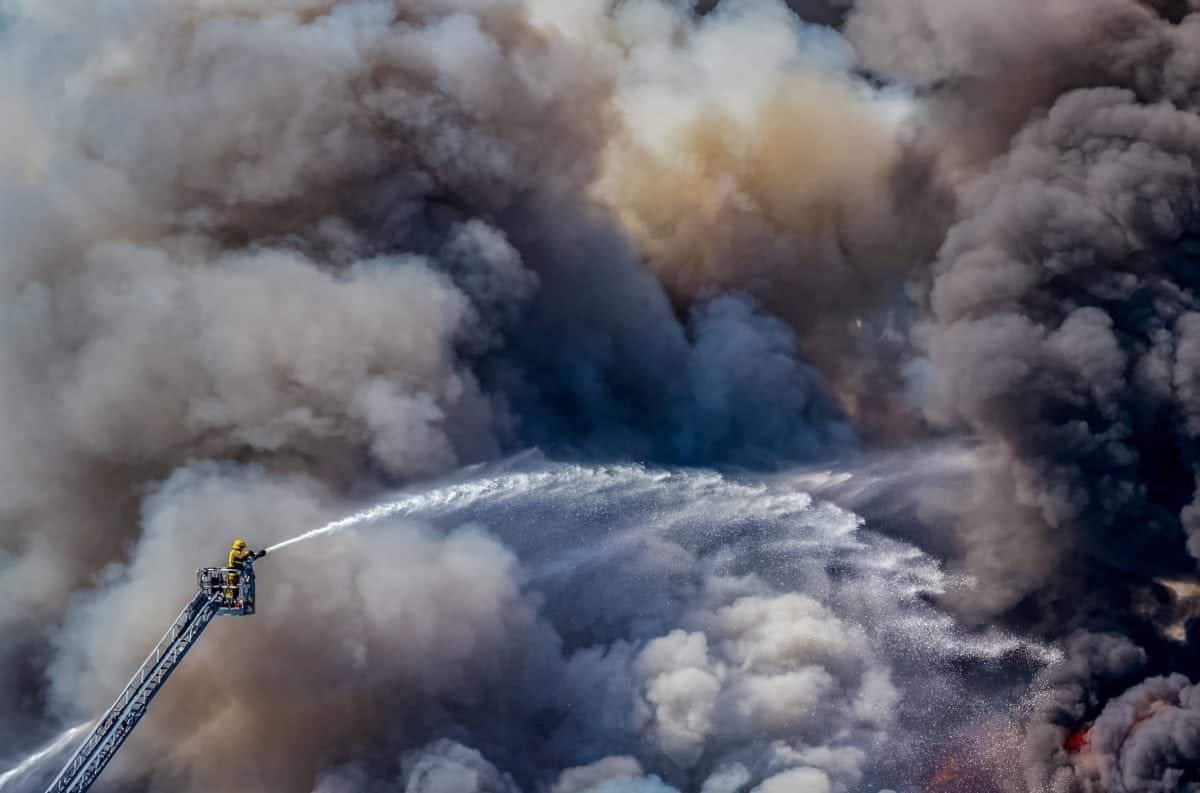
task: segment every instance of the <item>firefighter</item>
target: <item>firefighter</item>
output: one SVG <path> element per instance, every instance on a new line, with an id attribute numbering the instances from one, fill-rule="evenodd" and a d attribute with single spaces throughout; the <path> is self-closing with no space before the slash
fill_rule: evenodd
<path id="1" fill-rule="evenodd" d="M 232 571 L 227 574 L 226 602 L 229 606 L 234 605 L 237 593 L 239 576 L 247 562 L 265 556 L 266 550 L 256 552 L 249 549 L 245 540 L 239 538 L 234 541 L 229 552 L 227 567 Z"/>

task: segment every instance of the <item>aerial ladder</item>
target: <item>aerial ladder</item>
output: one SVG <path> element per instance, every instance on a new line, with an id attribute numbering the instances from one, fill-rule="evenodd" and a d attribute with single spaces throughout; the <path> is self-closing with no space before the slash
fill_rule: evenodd
<path id="1" fill-rule="evenodd" d="M 218 616 L 247 616 L 255 614 L 255 586 L 252 560 L 247 560 L 242 568 L 204 568 L 197 570 L 197 591 L 141 665 L 113 704 L 104 714 L 49 787 L 46 793 L 82 793 L 90 788 L 144 716 L 150 703 L 214 618 Z"/>

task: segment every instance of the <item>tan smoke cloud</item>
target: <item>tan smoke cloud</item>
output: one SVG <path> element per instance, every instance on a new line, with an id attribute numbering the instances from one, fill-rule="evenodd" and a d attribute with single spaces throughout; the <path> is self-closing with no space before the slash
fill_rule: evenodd
<path id="1" fill-rule="evenodd" d="M 888 287 L 909 262 L 904 259 L 888 181 L 901 160 L 903 100 L 886 100 L 851 82 L 841 69 L 845 56 L 828 35 L 802 28 L 782 5 L 728 3 L 702 22 L 649 15 L 618 17 L 618 30 L 631 50 L 615 99 L 624 123 L 620 134 L 610 143 L 597 191 L 616 211 L 649 263 L 677 300 L 686 301 L 728 287 L 748 290 L 798 327 L 809 329 L 835 316 L 843 321 Z"/>
<path id="2" fill-rule="evenodd" d="M 508 428 L 505 409 L 484 392 L 465 359 L 495 348 L 501 330 L 536 291 L 537 279 L 501 229 L 459 211 L 434 230 L 429 215 L 438 196 L 488 214 L 506 210 L 533 187 L 553 194 L 587 182 L 603 122 L 607 80 L 602 69 L 563 40 L 534 30 L 519 2 L 368 4 L 279 0 L 163 3 L 133 0 L 96 4 L 61 0 L 19 6 L 0 47 L 0 99 L 9 109 L 0 139 L 0 329 L 0 563 L 0 628 L 13 638 L 0 650 L 5 707 L 37 705 L 19 691 L 41 676 L 42 644 L 69 592 L 128 551 L 145 488 L 193 459 L 252 461 L 279 472 L 304 471 L 338 490 L 375 473 L 402 481 L 495 453 Z M 544 151 L 543 134 L 557 138 L 561 148 Z"/>
<path id="3" fill-rule="evenodd" d="M 911 433 L 897 401 L 876 398 L 903 388 L 881 327 L 861 328 L 898 302 L 904 282 L 924 256 L 931 254 L 943 228 L 947 197 L 910 145 L 910 116 L 917 106 L 898 92 L 879 92 L 848 76 L 851 55 L 833 33 L 803 26 L 781 3 L 723 3 L 701 22 L 642 4 L 615 17 L 612 34 L 628 54 L 620 66 L 614 102 L 623 125 L 608 144 L 594 193 L 615 211 L 639 252 L 681 306 L 727 289 L 747 292 L 799 331 L 800 348 L 832 381 L 844 404 L 868 432 Z"/>
<path id="4" fill-rule="evenodd" d="M 749 289 L 802 327 L 863 305 L 852 287 L 880 288 L 880 280 L 864 270 L 873 257 L 862 255 L 872 241 L 861 239 L 847 223 L 876 227 L 887 210 L 887 197 L 878 193 L 899 153 L 897 142 L 873 108 L 848 86 L 813 75 L 799 75 L 780 81 L 776 91 L 764 97 L 745 121 L 731 117 L 716 104 L 696 109 L 652 147 L 637 139 L 638 119 L 630 119 L 631 133 L 611 149 L 600 191 L 614 205 L 650 263 L 676 297 L 685 301 L 729 287 Z"/>
<path id="5" fill-rule="evenodd" d="M 416 524 L 400 525 L 366 543 L 337 541 L 301 546 L 259 563 L 262 584 L 258 615 L 246 620 L 217 619 L 153 706 L 153 729 L 142 730 L 110 774 L 134 780 L 151 768 L 157 785 L 179 789 L 304 790 L 319 769 L 368 748 L 359 744 L 374 735 L 400 741 L 438 721 L 439 710 L 537 706 L 533 686 L 522 682 L 544 673 L 547 653 L 552 657 L 558 641 L 536 618 L 536 601 L 522 594 L 520 569 L 514 555 L 486 533 L 468 527 L 441 537 Z M 330 517 L 328 492 L 304 476 L 284 479 L 259 471 L 205 466 L 179 471 L 147 502 L 146 529 L 126 575 L 72 613 L 51 673 L 55 706 L 67 713 L 100 713 L 190 594 L 189 561 L 212 556 L 211 535 L 242 526 L 258 543 L 285 538 Z M 226 758 L 220 764 L 200 761 L 215 756 Z"/>

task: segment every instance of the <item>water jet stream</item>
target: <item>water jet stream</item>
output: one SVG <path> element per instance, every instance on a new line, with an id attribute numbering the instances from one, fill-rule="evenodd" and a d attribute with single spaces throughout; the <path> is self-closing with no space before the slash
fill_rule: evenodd
<path id="1" fill-rule="evenodd" d="M 68 747 L 73 739 L 90 726 L 92 722 L 83 722 L 66 730 L 51 742 L 41 749 L 33 753 L 18 765 L 0 775 L 0 791 L 6 790 L 10 784 L 23 778 L 36 768 L 43 761 Z"/>

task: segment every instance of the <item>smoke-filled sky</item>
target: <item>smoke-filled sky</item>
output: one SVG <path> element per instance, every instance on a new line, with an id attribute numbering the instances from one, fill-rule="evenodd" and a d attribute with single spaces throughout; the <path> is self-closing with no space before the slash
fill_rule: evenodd
<path id="1" fill-rule="evenodd" d="M 1200 5 L 1192 0 L 625 0 L 20 0 L 0 4 L 0 768 L 12 765 L 108 703 L 187 597 L 195 567 L 219 562 L 235 535 L 262 548 L 404 490 L 405 515 L 291 547 L 260 563 L 260 614 L 214 624 L 99 785 L 108 790 L 466 793 L 1072 793 L 1200 790 L 1200 491 Z"/>

